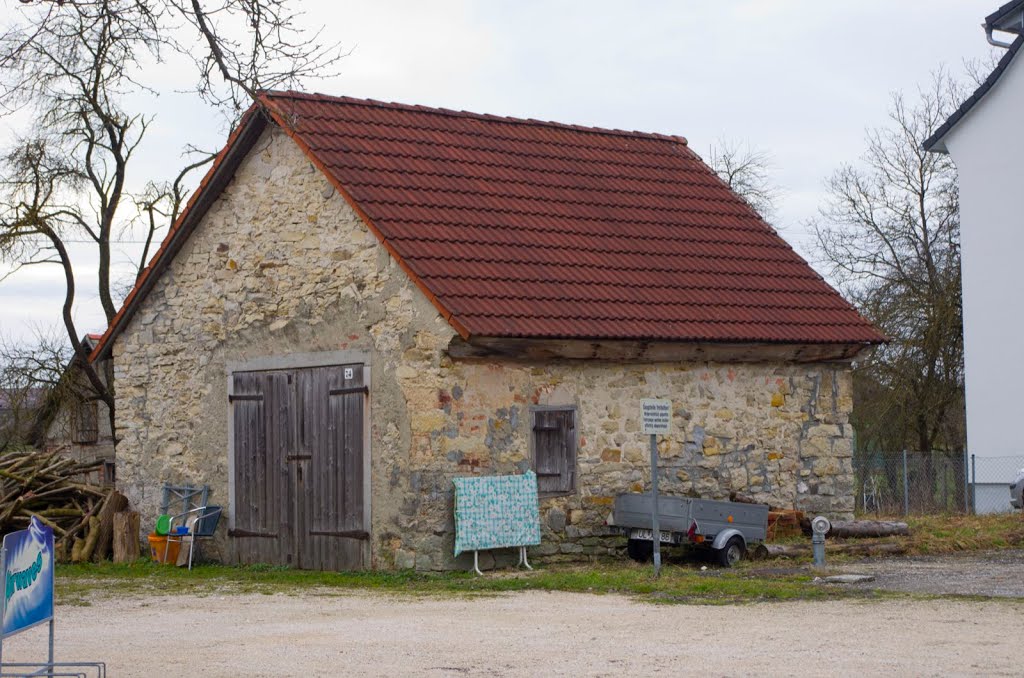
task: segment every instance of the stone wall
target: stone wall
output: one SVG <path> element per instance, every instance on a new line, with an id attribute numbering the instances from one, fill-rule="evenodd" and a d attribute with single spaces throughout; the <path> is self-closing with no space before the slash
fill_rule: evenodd
<path id="1" fill-rule="evenodd" d="M 534 556 L 566 558 L 608 554 L 621 546 L 621 539 L 605 539 L 604 521 L 615 494 L 648 486 L 647 439 L 639 433 L 639 398 L 668 397 L 674 401 L 674 434 L 662 442 L 663 490 L 680 495 L 726 497 L 734 488 L 779 505 L 846 516 L 852 511 L 851 384 L 847 365 L 725 364 L 630 364 L 584 361 L 552 361 L 536 364 L 480 359 L 452 360 L 445 350 L 455 333 L 377 242 L 357 216 L 286 136 L 270 127 L 115 343 L 119 485 L 150 524 L 156 513 L 162 482 L 208 482 L 218 503 L 228 503 L 228 442 L 227 363 L 268 356 L 346 350 L 368 354 L 371 365 L 371 546 L 373 567 L 453 567 L 452 477 L 456 475 L 517 472 L 529 468 L 530 406 L 571 404 L 578 408 L 578 492 L 542 501 L 545 541 Z"/>
<path id="2" fill-rule="evenodd" d="M 529 468 L 530 406 L 535 405 L 572 405 L 578 409 L 578 492 L 541 501 L 545 541 L 534 553 L 544 556 L 606 555 L 622 547 L 621 541 L 600 539 L 616 493 L 650 489 L 649 437 L 640 433 L 640 398 L 661 397 L 673 400 L 673 433 L 660 441 L 660 490 L 667 494 L 724 499 L 737 490 L 774 505 L 850 518 L 853 509 L 852 432 L 848 418 L 852 405 L 849 368 L 836 365 L 793 366 L 748 364 L 623 364 L 564 361 L 535 366 L 468 361 L 451 364 L 432 376 L 401 366 L 397 373 L 408 401 L 412 446 L 408 469 L 396 470 L 395 477 L 410 477 L 411 488 L 398 524 L 399 564 L 432 567 L 437 550 L 449 552 L 451 523 L 450 477 L 461 473 L 515 473 Z"/>

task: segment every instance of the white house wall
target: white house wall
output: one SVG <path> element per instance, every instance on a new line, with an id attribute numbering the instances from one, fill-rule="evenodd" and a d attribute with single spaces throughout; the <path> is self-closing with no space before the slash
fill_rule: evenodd
<path id="1" fill-rule="evenodd" d="M 1024 175 L 1021 164 L 1024 151 L 1021 123 L 1024 108 L 1024 65 L 1019 54 L 993 87 L 943 140 L 959 172 L 960 191 L 968 443 L 970 453 L 983 457 L 1024 455 L 1024 430 L 1019 423 L 1022 411 L 1019 389 L 1024 379 L 1024 363 L 1016 355 L 1024 341 L 1022 254 L 1024 250 L 1024 208 L 1021 203 Z M 986 478 L 979 469 L 979 482 L 1008 482 L 1008 478 Z"/>

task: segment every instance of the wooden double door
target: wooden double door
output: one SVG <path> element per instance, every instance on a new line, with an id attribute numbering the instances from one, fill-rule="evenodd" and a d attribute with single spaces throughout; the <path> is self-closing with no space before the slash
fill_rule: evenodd
<path id="1" fill-rule="evenodd" d="M 304 569 L 347 570 L 364 568 L 367 555 L 368 533 L 364 471 L 364 413 L 368 390 L 364 382 L 362 364 L 233 373 L 230 400 L 233 440 L 233 523 L 230 533 L 236 562 L 281 564 Z"/>

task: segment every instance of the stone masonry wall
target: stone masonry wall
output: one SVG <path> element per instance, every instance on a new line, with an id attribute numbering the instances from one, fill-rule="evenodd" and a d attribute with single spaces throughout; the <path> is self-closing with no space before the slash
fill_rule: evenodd
<path id="1" fill-rule="evenodd" d="M 615 493 L 643 490 L 649 483 L 646 438 L 639 433 L 639 398 L 670 397 L 674 404 L 673 435 L 662 442 L 662 487 L 666 493 L 721 498 L 738 489 L 775 504 L 846 517 L 852 512 L 851 385 L 848 365 L 724 364 L 624 364 L 609 362 L 561 361 L 533 364 L 479 359 L 452 361 L 444 350 L 455 333 L 385 251 L 344 201 L 287 137 L 272 127 L 265 133 L 214 206 L 158 282 L 114 345 L 118 435 L 117 483 L 142 513 L 145 527 L 155 518 L 162 482 L 208 482 L 218 503 L 228 504 L 228 438 L 227 363 L 266 356 L 344 350 L 364 352 L 371 360 L 371 545 L 373 566 L 434 569 L 466 565 L 453 560 L 452 476 L 518 472 L 530 468 L 530 406 L 575 405 L 579 414 L 578 490 L 572 495 L 542 500 L 544 540 L 533 556 L 566 559 L 605 555 L 621 549 L 622 538 L 607 538 L 604 523 Z"/>
<path id="2" fill-rule="evenodd" d="M 408 469 L 395 469 L 395 477 L 409 476 L 413 492 L 406 495 L 395 536 L 396 560 L 401 566 L 434 567 L 436 553 L 449 553 L 452 542 L 450 479 L 453 475 L 521 472 L 529 467 L 530 406 L 535 405 L 572 405 L 577 408 L 578 448 L 578 492 L 541 501 L 544 543 L 533 551 L 538 556 L 573 558 L 616 553 L 623 541 L 604 539 L 606 519 L 616 494 L 650 490 L 649 437 L 640 433 L 640 398 L 661 397 L 673 400 L 672 434 L 660 440 L 660 490 L 670 495 L 728 499 L 730 491 L 742 491 L 766 503 L 849 518 L 853 510 L 852 431 L 847 418 L 852 406 L 850 373 L 846 367 L 833 365 L 681 364 L 629 365 L 568 361 L 537 366 L 470 361 L 456 363 L 428 376 L 407 365 L 396 371 L 408 400 L 412 443 Z"/>

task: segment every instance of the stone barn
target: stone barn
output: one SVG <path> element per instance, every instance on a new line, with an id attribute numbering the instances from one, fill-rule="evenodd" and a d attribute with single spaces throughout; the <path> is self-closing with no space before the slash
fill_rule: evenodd
<path id="1" fill-rule="evenodd" d="M 453 559 L 453 484 L 457 475 L 538 472 L 544 540 L 533 556 L 576 558 L 613 553 L 624 540 L 606 537 L 605 521 L 615 494 L 647 488 L 650 470 L 638 412 L 641 397 L 669 398 L 673 403 L 673 433 L 661 444 L 661 488 L 669 494 L 723 498 L 738 490 L 772 504 L 849 517 L 853 506 L 850 360 L 882 337 L 702 162 L 681 137 L 619 131 L 319 95 L 269 91 L 248 111 L 93 353 L 93 360 L 112 355 L 115 367 L 118 485 L 151 525 L 164 481 L 207 483 L 228 514 L 218 552 L 227 562 L 265 562 L 326 569 L 463 566 Z"/>

